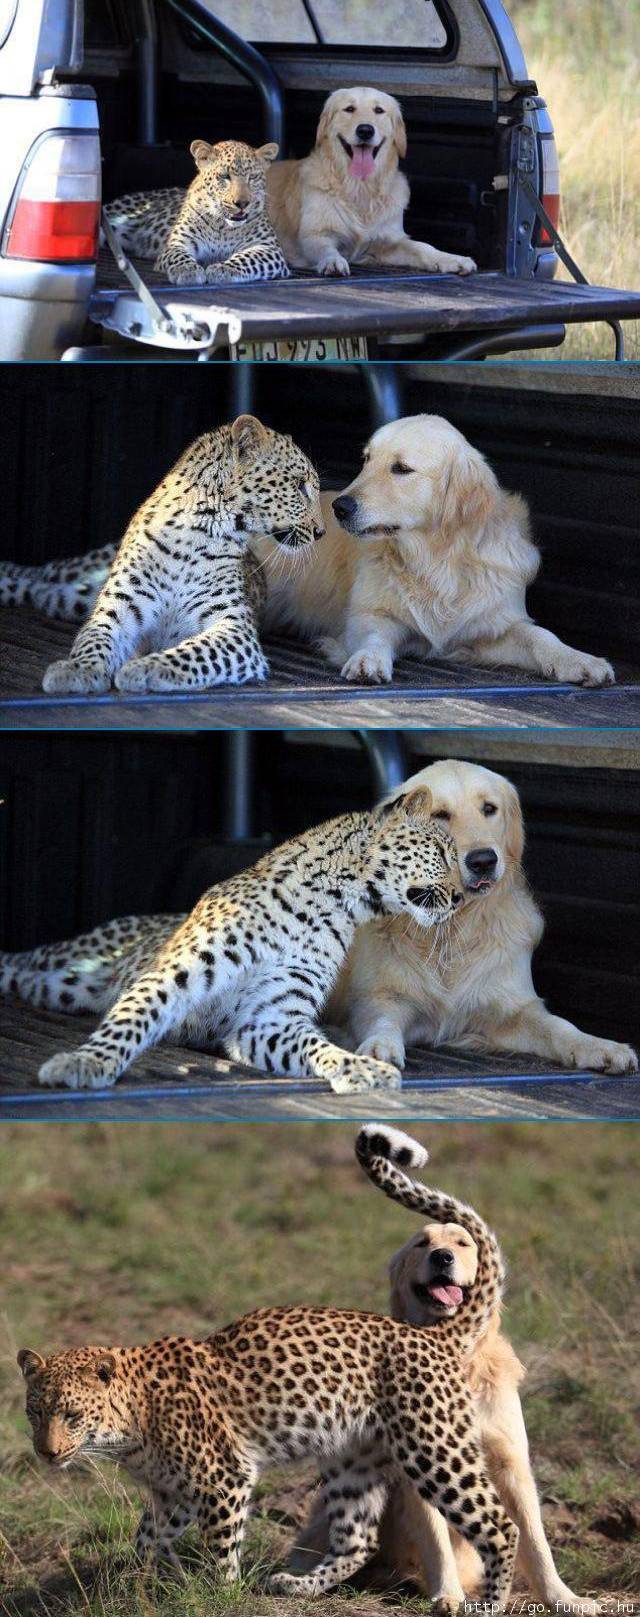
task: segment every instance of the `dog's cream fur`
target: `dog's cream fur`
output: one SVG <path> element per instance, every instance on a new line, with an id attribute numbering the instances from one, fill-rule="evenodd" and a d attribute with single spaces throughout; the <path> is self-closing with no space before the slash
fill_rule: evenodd
<path id="1" fill-rule="evenodd" d="M 324 275 L 349 276 L 351 263 L 374 263 L 413 266 L 429 272 L 469 274 L 477 267 L 472 259 L 440 251 L 427 244 L 413 241 L 405 235 L 403 217 L 409 201 L 409 186 L 397 163 L 406 153 L 407 139 L 401 109 L 395 98 L 379 90 L 357 86 L 332 92 L 322 110 L 313 151 L 305 159 L 280 162 L 271 166 L 268 178 L 269 214 L 289 264 L 312 269 Z M 376 154 L 371 174 L 361 178 L 353 173 L 349 151 L 358 147 L 356 132 L 359 125 L 369 125 L 374 131 L 370 146 Z"/>
<path id="2" fill-rule="evenodd" d="M 403 791 L 427 785 L 433 797 L 434 814 L 445 821 L 455 840 L 467 898 L 450 928 L 438 929 L 426 939 L 404 920 L 381 918 L 359 928 L 327 1013 L 332 1023 L 346 1025 L 362 1054 L 403 1067 L 406 1043 L 449 1044 L 465 1049 L 531 1053 L 569 1068 L 584 1068 L 610 1073 L 634 1072 L 639 1064 L 630 1046 L 581 1032 L 568 1021 L 549 1012 L 534 990 L 530 958 L 543 933 L 542 916 L 527 886 L 521 863 L 524 839 L 523 821 L 517 791 L 504 777 L 471 762 L 445 759 L 424 768 L 404 784 Z M 467 856 L 479 848 L 494 848 L 498 858 L 487 890 L 475 893 Z"/>
<path id="3" fill-rule="evenodd" d="M 527 507 L 522 497 L 504 492 L 484 458 L 451 423 L 438 416 L 415 415 L 385 425 L 374 433 L 366 449 L 363 469 L 336 501 L 338 514 L 345 495 L 355 503 L 347 516 L 337 522 L 330 493 L 321 496 L 326 535 L 313 547 L 304 570 L 284 575 L 276 566 L 272 541 L 256 541 L 253 546 L 264 559 L 268 584 L 267 624 L 323 637 L 327 655 L 349 681 L 390 681 L 395 657 L 403 652 L 475 664 L 519 667 L 557 681 L 597 686 L 615 679 L 609 662 L 572 648 L 528 618 L 525 593 L 539 566 L 539 553 L 530 539 Z"/>

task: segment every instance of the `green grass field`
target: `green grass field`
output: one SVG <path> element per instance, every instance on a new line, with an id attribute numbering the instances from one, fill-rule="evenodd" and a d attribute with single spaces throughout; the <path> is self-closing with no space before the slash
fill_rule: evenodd
<path id="1" fill-rule="evenodd" d="M 636 289 L 640 279 L 640 0 L 505 0 L 524 49 L 529 70 L 549 106 L 559 150 L 562 200 L 560 232 L 590 282 Z M 571 327 L 562 349 L 549 351 L 549 357 L 580 360 L 613 356 L 613 338 L 605 325 Z M 624 322 L 627 359 L 640 359 L 640 322 Z"/>
<path id="2" fill-rule="evenodd" d="M 412 1217 L 375 1193 L 355 1166 L 351 1127 L 319 1124 L 303 1126 L 8 1125 L 0 1143 L 0 1271 L 3 1277 L 0 1443 L 0 1607 L 5 1617 L 85 1612 L 101 1617 L 197 1617 L 229 1612 L 235 1617 L 311 1611 L 311 1603 L 279 1602 L 260 1594 L 260 1567 L 284 1550 L 304 1510 L 307 1480 L 280 1474 L 262 1482 L 241 1586 L 220 1594 L 196 1552 L 186 1585 L 148 1585 L 130 1564 L 130 1535 L 139 1501 L 127 1479 L 111 1469 L 48 1475 L 31 1450 L 15 1353 L 20 1345 L 45 1350 L 85 1341 L 135 1341 L 166 1332 L 203 1333 L 260 1304 L 300 1300 L 385 1310 L 387 1258 L 415 1226 Z M 500 1234 L 511 1268 L 506 1327 L 529 1368 L 526 1415 L 551 1538 L 564 1576 L 583 1591 L 640 1593 L 640 1542 L 633 1502 L 640 1463 L 638 1360 L 640 1215 L 637 1194 L 638 1132 L 630 1125 L 436 1125 L 429 1130 L 433 1181 L 476 1203 Z M 328 1617 L 349 1609 L 363 1617 L 381 1609 L 381 1596 L 350 1592 L 324 1603 Z"/>

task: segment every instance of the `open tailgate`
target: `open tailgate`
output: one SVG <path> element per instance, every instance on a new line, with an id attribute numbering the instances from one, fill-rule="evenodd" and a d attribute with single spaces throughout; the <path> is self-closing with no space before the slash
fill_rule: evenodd
<path id="1" fill-rule="evenodd" d="M 355 269 L 347 281 L 295 272 L 289 280 L 250 283 L 220 282 L 213 288 L 170 287 L 148 264 L 134 263 L 134 269 L 152 295 L 150 300 L 137 294 L 107 250 L 101 256 L 96 290 L 90 304 L 90 318 L 108 332 L 148 344 L 211 352 L 231 344 L 364 335 L 384 341 L 395 335 L 414 334 L 425 338 L 515 332 L 524 327 L 558 325 L 589 321 L 640 318 L 640 293 L 560 281 L 550 282 L 514 278 L 498 272 L 477 273 L 470 277 L 427 275 L 403 270 Z M 175 328 L 173 338 L 167 330 L 166 320 Z M 153 313 L 154 302 L 162 318 Z"/>

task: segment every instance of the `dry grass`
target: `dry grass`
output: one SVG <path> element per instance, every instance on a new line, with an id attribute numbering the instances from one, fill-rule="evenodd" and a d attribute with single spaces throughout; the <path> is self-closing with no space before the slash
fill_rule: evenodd
<path id="1" fill-rule="evenodd" d="M 83 1341 L 140 1340 L 165 1331 L 203 1333 L 261 1303 L 300 1300 L 385 1309 L 385 1260 L 413 1226 L 407 1214 L 376 1195 L 354 1166 L 351 1126 L 315 1125 L 5 1125 L 0 1143 L 0 1255 L 4 1316 L 0 1336 L 0 1605 L 4 1617 L 151 1617 L 302 1617 L 318 1606 L 271 1600 L 260 1591 L 262 1569 L 284 1551 L 306 1508 L 306 1483 L 285 1475 L 267 1477 L 259 1488 L 242 1584 L 221 1592 L 195 1550 L 186 1583 L 148 1586 L 132 1566 L 129 1546 L 139 1499 L 125 1476 L 105 1467 L 50 1476 L 34 1461 L 14 1354 L 19 1345 L 45 1349 Z M 632 1125 L 488 1125 L 415 1128 L 431 1144 L 434 1179 L 476 1203 L 500 1231 L 511 1270 L 506 1326 L 530 1370 L 525 1410 L 549 1529 L 562 1574 L 583 1590 L 640 1594 L 640 1541 L 624 1521 L 637 1490 L 640 1442 L 636 1419 L 640 1221 L 637 1194 L 637 1134 Z M 322 1605 L 324 1617 L 372 1617 L 382 1609 L 381 1596 L 345 1591 Z M 424 1602 L 410 1601 L 408 1612 L 424 1611 Z M 621 1509 L 622 1537 L 612 1521 Z"/>
<path id="2" fill-rule="evenodd" d="M 633 289 L 640 285 L 640 0 L 507 0 L 507 8 L 523 45 L 530 74 L 535 78 L 551 112 L 559 148 L 562 198 L 561 235 L 590 282 Z M 613 356 L 612 335 L 604 325 L 571 327 L 562 349 L 549 351 L 549 357 L 581 360 Z M 640 359 L 640 321 L 624 325 L 627 359 Z"/>

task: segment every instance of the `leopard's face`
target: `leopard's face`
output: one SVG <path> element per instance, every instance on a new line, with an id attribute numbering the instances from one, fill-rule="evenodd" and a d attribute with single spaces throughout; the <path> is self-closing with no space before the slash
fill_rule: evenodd
<path id="1" fill-rule="evenodd" d="M 388 914 L 407 913 L 420 927 L 430 927 L 450 920 L 458 906 L 464 902 L 463 887 L 454 840 L 443 826 L 429 817 L 430 798 L 428 793 L 409 793 L 381 811 L 381 830 L 372 847 L 370 881 L 374 906 L 379 899 L 381 910 Z"/>
<path id="2" fill-rule="evenodd" d="M 321 538 L 325 530 L 319 497 L 320 491 L 317 473 L 307 457 L 288 435 L 276 433 L 251 417 L 238 418 L 231 428 L 233 459 L 228 482 L 228 493 L 237 512 L 236 527 L 239 533 L 266 535 L 274 539 L 285 551 L 297 551 Z"/>
<path id="3" fill-rule="evenodd" d="M 260 216 L 266 208 L 268 167 L 273 155 L 277 155 L 277 148 L 270 145 L 256 150 L 242 142 L 226 141 L 212 146 L 203 141 L 194 141 L 190 147 L 200 174 L 200 196 L 204 192 L 208 203 L 222 218 L 226 227 L 232 230 Z"/>
<path id="4" fill-rule="evenodd" d="M 108 1350 L 87 1347 L 54 1354 L 46 1359 L 28 1348 L 18 1353 L 18 1362 L 26 1382 L 26 1413 L 31 1425 L 34 1451 L 54 1469 L 65 1469 L 77 1460 L 94 1455 L 122 1458 L 130 1451 L 136 1440 L 126 1386 L 118 1376 L 115 1358 Z"/>

